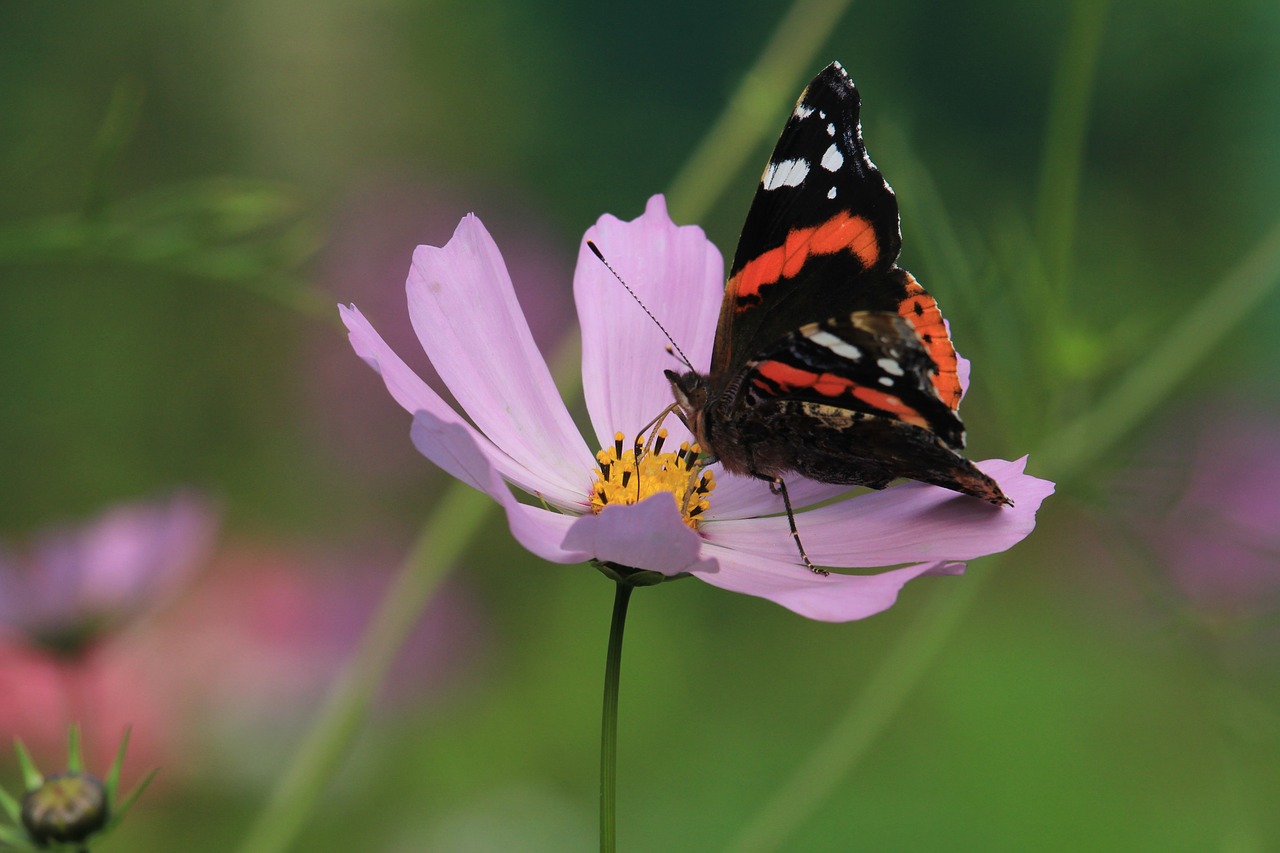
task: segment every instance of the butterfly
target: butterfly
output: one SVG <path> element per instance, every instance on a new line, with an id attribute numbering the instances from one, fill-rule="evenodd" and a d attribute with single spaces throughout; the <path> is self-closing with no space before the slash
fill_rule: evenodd
<path id="1" fill-rule="evenodd" d="M 957 411 L 962 394 L 956 350 L 936 301 L 897 261 L 901 247 L 898 206 L 893 191 L 869 157 L 861 135 L 859 91 L 840 64 L 834 62 L 817 75 L 801 95 L 766 166 L 746 218 L 725 289 L 708 373 L 665 371 L 675 397 L 676 410 L 704 450 L 730 472 L 766 480 L 782 497 L 803 562 L 815 571 L 800 540 L 783 476 L 794 473 L 823 482 L 881 489 L 897 478 L 919 480 L 1001 505 L 1012 505 L 997 483 L 962 455 L 966 435 Z"/>

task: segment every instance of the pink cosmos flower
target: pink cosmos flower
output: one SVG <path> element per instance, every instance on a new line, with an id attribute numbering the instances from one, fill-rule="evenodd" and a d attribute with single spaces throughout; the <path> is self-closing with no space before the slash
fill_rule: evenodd
<path id="1" fill-rule="evenodd" d="M 644 454 L 638 469 L 631 448 L 637 432 L 673 400 L 662 368 L 675 366 L 662 333 L 584 245 L 592 239 L 700 370 L 708 365 L 724 284 L 723 258 L 698 227 L 673 225 L 661 196 L 654 196 L 641 217 L 628 223 L 606 214 L 584 235 L 573 286 L 583 342 L 582 380 L 596 453 L 577 429 L 532 338 L 498 248 L 476 216 L 465 217 L 445 247 L 418 247 L 407 282 L 409 316 L 429 359 L 467 417 L 452 409 L 393 352 L 354 306 L 339 306 L 355 351 L 381 375 L 390 393 L 413 417 L 412 439 L 418 450 L 453 476 L 488 494 L 504 508 L 512 533 L 525 548 L 554 563 L 578 563 L 593 560 L 675 576 L 689 574 L 717 587 L 766 598 L 809 618 L 834 622 L 863 618 L 892 606 L 902 585 L 917 576 L 961 573 L 964 560 L 1008 549 L 1031 531 L 1039 504 L 1054 490 L 1052 484 L 1023 473 L 1025 460 L 978 463 L 1017 505 L 1003 509 L 941 488 L 913 482 L 797 513 L 796 521 L 813 563 L 839 568 L 899 566 L 876 574 L 815 575 L 800 564 L 780 499 L 761 481 L 722 474 L 714 463 L 705 470 L 672 452 Z M 798 510 L 846 490 L 797 478 L 788 487 Z M 669 418 L 667 448 L 693 440 L 682 425 Z M 618 472 L 635 473 L 642 490 L 619 488 Z M 517 501 L 508 484 L 536 498 L 538 505 Z"/>
<path id="2" fill-rule="evenodd" d="M 175 591 L 210 553 L 217 524 L 214 511 L 202 498 L 182 492 L 167 500 L 116 505 L 84 524 L 60 526 L 42 532 L 21 558 L 0 546 L 0 627 L 19 633 L 30 642 L 58 652 L 73 654 L 83 651 L 89 643 Z"/>

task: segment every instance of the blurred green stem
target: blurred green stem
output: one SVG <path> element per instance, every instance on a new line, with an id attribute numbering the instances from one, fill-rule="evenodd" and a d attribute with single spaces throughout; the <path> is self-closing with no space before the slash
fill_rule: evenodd
<path id="1" fill-rule="evenodd" d="M 998 566 L 998 558 L 983 561 L 984 572 L 970 572 L 961 586 L 940 584 L 914 624 L 885 655 L 864 686 L 808 756 L 745 825 L 727 849 L 736 853 L 777 850 L 849 774 L 911 695 Z M 1280 284 L 1280 225 L 1277 221 L 1239 266 L 1216 284 L 1148 354 L 1093 407 L 1043 443 L 1032 456 L 1038 470 L 1057 480 L 1069 478 L 1108 452 L 1151 413 L 1182 380 Z M 1106 12 L 1106 0 L 1078 1 L 1055 84 L 1044 155 L 1038 224 L 1040 249 L 1045 263 L 1055 311 L 1065 303 L 1088 106 Z"/>
<path id="2" fill-rule="evenodd" d="M 725 848 L 733 853 L 755 853 L 780 849 L 788 837 L 827 797 L 848 774 L 908 700 L 947 641 L 977 599 L 998 557 L 985 562 L 987 571 L 968 574 L 960 584 L 942 584 L 918 611 L 912 624 L 883 658 L 844 713 L 838 716 L 818 744 L 738 834 L 734 842 Z"/>
<path id="3" fill-rule="evenodd" d="M 1065 291 L 1070 272 L 1070 259 L 1077 221 L 1080 180 L 1087 129 L 1090 100 L 1107 13 L 1108 0 L 1076 0 L 1053 85 L 1043 151 L 1036 223 L 1037 241 L 1052 299 L 1051 316 L 1058 317 L 1065 304 Z"/>
<path id="4" fill-rule="evenodd" d="M 88 178 L 88 187 L 83 210 L 85 218 L 94 218 L 101 215 L 114 195 L 116 175 L 121 158 L 133 139 L 141 112 L 144 93 L 142 83 L 136 78 L 128 76 L 118 81 L 114 87 L 105 118 L 95 141 Z"/>
<path id="5" fill-rule="evenodd" d="M 356 653 L 316 719 L 269 802 L 241 846 L 240 853 L 276 853 L 287 849 L 313 810 L 319 796 L 335 772 L 405 638 L 414 626 L 447 570 L 490 518 L 491 498 L 459 483 L 447 492 L 406 559 L 403 568 L 386 595 Z"/>
<path id="6" fill-rule="evenodd" d="M 273 796 L 240 849 L 241 853 L 278 853 L 289 848 L 335 772 L 395 654 L 444 571 L 492 517 L 493 502 L 457 482 L 451 486 L 420 537 L 401 574 L 386 597 L 358 651 L 309 732 Z M 668 188 L 672 209 L 688 220 L 700 219 L 717 199 L 732 176 L 773 122 L 769 119 L 779 98 L 789 98 L 849 0 L 797 0 L 724 112 Z M 578 369 L 570 370 L 565 354 L 575 351 L 572 340 L 563 350 L 552 371 L 567 402 L 581 390 Z M 602 846 L 605 842 L 604 760 L 602 752 Z"/>
<path id="7" fill-rule="evenodd" d="M 398 577 L 385 594 L 358 649 L 316 719 L 269 802 L 241 846 L 240 853 L 279 853 L 289 848 L 336 771 L 396 655 L 425 608 L 448 567 L 461 555 L 480 531 L 492 523 L 497 504 L 468 485 L 452 481 L 421 532 Z M 551 365 L 558 386 L 575 386 L 581 344 L 575 334 L 567 335 Z M 576 391 L 565 391 L 566 402 L 572 400 Z"/>
<path id="8" fill-rule="evenodd" d="M 802 84 L 814 71 L 814 57 L 852 0 L 797 0 L 790 8 L 754 64 L 743 76 L 729 103 L 673 180 L 668 191 L 668 201 L 675 220 L 685 222 L 700 222 L 772 128 L 776 127 L 781 105 L 790 105 Z"/>
<path id="9" fill-rule="evenodd" d="M 961 585 L 940 584 L 914 625 L 887 652 L 862 689 L 809 756 L 777 790 L 727 848 L 734 853 L 776 850 L 849 774 L 907 700 L 977 598 L 977 593 L 994 573 L 1000 558 L 987 558 L 981 572 L 970 571 Z M 1188 374 L 1280 284 L 1280 224 L 1278 220 L 1241 264 L 1209 290 L 1203 301 L 1188 311 L 1181 322 L 1095 406 L 1031 454 L 1036 468 L 1057 481 L 1069 478 L 1116 446 L 1132 427 L 1149 415 Z"/>
<path id="10" fill-rule="evenodd" d="M 1059 477 L 1072 477 L 1116 444 L 1176 388 L 1180 382 L 1273 292 L 1280 277 L 1280 221 L 1275 222 L 1262 239 L 1229 274 L 1210 289 L 1202 300 L 1184 313 L 1180 321 L 1157 337 L 1146 357 L 1113 386 L 1090 410 L 1073 420 L 1046 442 L 1038 462 Z"/>
<path id="11" fill-rule="evenodd" d="M 613 853 L 616 847 L 616 787 L 618 699 L 623 636 L 628 605 L 633 587 L 626 583 L 616 582 L 605 672 L 601 735 L 600 804 L 600 853 Z"/>

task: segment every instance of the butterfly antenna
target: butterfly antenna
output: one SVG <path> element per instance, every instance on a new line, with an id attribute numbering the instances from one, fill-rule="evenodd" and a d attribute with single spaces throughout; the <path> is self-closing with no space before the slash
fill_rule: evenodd
<path id="1" fill-rule="evenodd" d="M 668 340 L 678 357 L 688 369 L 693 370 L 692 364 L 676 342 L 661 323 L 647 307 L 635 292 L 605 258 L 601 251 L 593 241 L 587 239 L 586 244 L 594 254 L 632 297 Z"/>

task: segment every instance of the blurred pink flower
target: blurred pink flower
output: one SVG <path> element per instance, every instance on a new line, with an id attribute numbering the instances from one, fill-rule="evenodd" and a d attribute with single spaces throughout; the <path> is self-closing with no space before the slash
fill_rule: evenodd
<path id="1" fill-rule="evenodd" d="M 152 766 L 166 758 L 175 723 L 172 696 L 159 689 L 142 644 L 133 637 L 91 649 L 75 660 L 51 656 L 19 639 L 0 638 L 0 743 L 7 746 L 15 736 L 21 737 L 33 754 L 47 763 L 58 763 L 65 755 L 68 724 L 81 723 L 87 755 L 91 766 L 105 766 L 111 761 L 125 727 L 132 727 L 130 761 L 133 768 Z"/>
<path id="2" fill-rule="evenodd" d="M 379 372 L 392 396 L 414 416 L 412 439 L 419 450 L 444 470 L 494 498 L 504 508 L 513 534 L 526 549 L 555 563 L 595 560 L 675 576 L 688 573 L 712 585 L 769 599 L 804 616 L 833 622 L 862 618 L 891 606 L 906 581 L 923 575 L 960 573 L 964 560 L 1007 549 L 1031 532 L 1040 502 L 1052 492 L 1052 483 L 1023 474 L 1024 460 L 979 462 L 1017 506 L 1003 509 L 934 486 L 910 483 L 802 512 L 797 517 L 808 552 L 816 564 L 839 567 L 906 566 L 872 575 L 814 575 L 800 565 L 778 497 L 761 481 L 718 474 L 718 465 L 705 471 L 673 453 L 645 456 L 666 466 L 645 471 L 643 482 L 661 492 L 638 502 L 592 506 L 604 460 L 588 447 L 566 408 L 532 339 L 499 249 L 478 219 L 467 216 L 444 248 L 418 247 L 407 282 L 409 316 L 428 357 L 471 423 L 458 414 L 395 354 L 354 306 L 339 307 L 355 351 Z M 580 248 L 574 288 L 583 341 L 583 393 L 600 452 L 608 456 L 620 431 L 615 456 L 628 457 L 635 432 L 672 401 L 664 372 L 666 339 L 584 245 L 594 239 L 697 366 L 707 366 L 724 286 L 722 256 L 697 227 L 675 227 L 658 195 L 636 221 L 624 222 L 606 214 L 588 231 Z M 793 503 L 802 508 L 846 489 L 797 479 L 791 490 Z M 670 445 L 693 441 L 682 425 L 670 424 Z M 519 503 L 507 483 L 535 496 L 544 506 Z M 688 476 L 663 484 L 663 478 L 682 467 Z"/>
<path id="3" fill-rule="evenodd" d="M 1136 474 L 1142 489 L 1132 510 L 1137 519 L 1137 526 L 1181 592 L 1196 605 L 1223 615 L 1253 615 L 1280 610 L 1280 466 L 1280 417 L 1253 410 L 1237 401 L 1217 399 L 1197 407 L 1198 413 L 1173 419 L 1180 427 L 1156 441 Z"/>
<path id="4" fill-rule="evenodd" d="M 70 655 L 82 653 L 93 641 L 174 594 L 210 553 L 217 525 L 216 515 L 207 502 L 191 493 L 180 493 L 169 499 L 116 505 L 85 523 L 55 527 L 42 532 L 21 555 L 0 548 L 0 626 L 47 650 Z"/>
<path id="5" fill-rule="evenodd" d="M 151 636 L 151 672 L 180 705 L 192 737 L 212 736 L 214 761 L 252 762 L 282 757 L 276 749 L 288 746 L 302 717 L 312 714 L 357 646 L 391 578 L 392 560 L 364 550 L 347 553 L 240 543 L 222 548 L 216 561 L 162 619 Z M 477 604 L 460 584 L 447 582 L 435 596 L 399 655 L 382 692 L 387 707 L 400 709 L 431 696 L 481 654 L 487 645 L 486 626 Z"/>
<path id="6" fill-rule="evenodd" d="M 163 787 L 210 768 L 273 774 L 297 735 L 300 720 L 314 712 L 353 652 L 388 584 L 394 559 L 362 551 L 357 555 L 270 545 L 227 545 L 173 605 L 135 631 L 92 646 L 74 658 L 50 655 L 19 638 L 0 638 L 0 748 L 17 734 L 36 754 L 54 762 L 65 754 L 67 724 L 81 722 L 95 765 L 109 762 L 125 726 L 132 726 L 131 767 L 165 766 L 158 783 Z M 480 607 L 461 583 L 445 582 L 403 648 L 383 689 L 383 710 L 404 711 L 436 697 L 483 654 L 488 645 L 487 626 Z"/>

